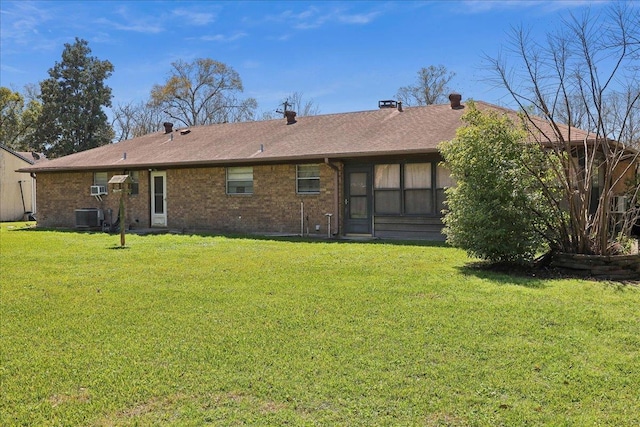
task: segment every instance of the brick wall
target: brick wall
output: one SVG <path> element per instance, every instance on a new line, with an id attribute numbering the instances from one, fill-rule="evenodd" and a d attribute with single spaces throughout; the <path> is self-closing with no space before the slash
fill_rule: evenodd
<path id="1" fill-rule="evenodd" d="M 109 221 L 109 209 L 111 209 L 113 222 L 117 218 L 119 206 L 119 194 L 110 192 L 112 188 L 108 188 L 109 194 L 101 196 L 102 201 L 90 195 L 90 188 L 93 183 L 93 172 L 65 172 L 61 173 L 38 173 L 36 181 L 37 190 L 39 194 L 38 205 L 38 227 L 71 228 L 75 227 L 75 210 L 85 208 L 101 208 L 105 214 L 105 220 Z M 139 189 L 139 195 L 129 195 L 126 201 L 126 225 L 141 228 L 149 227 L 149 197 L 148 172 L 140 170 Z M 113 175 L 122 174 L 122 170 L 107 173 L 109 180 Z"/>
<path id="2" fill-rule="evenodd" d="M 226 195 L 226 169 L 222 167 L 218 168 L 200 168 L 167 170 L 167 211 L 169 228 L 189 230 L 208 230 L 224 232 L 290 233 L 295 234 L 300 233 L 301 225 L 301 207 L 304 206 L 304 232 L 308 228 L 311 234 L 319 233 L 327 235 L 327 222 L 326 213 L 335 213 L 334 170 L 323 164 L 320 169 L 320 194 L 312 195 L 296 194 L 296 165 L 262 165 L 253 167 L 253 195 Z M 333 218 L 332 233 L 336 230 L 336 219 Z M 320 226 L 316 232 L 316 225 Z"/>
<path id="3" fill-rule="evenodd" d="M 310 195 L 296 194 L 296 165 L 262 165 L 253 167 L 254 189 L 253 195 L 226 195 L 226 167 L 167 169 L 167 225 L 170 230 L 199 231 L 251 233 L 284 233 L 299 234 L 301 227 L 301 204 L 304 204 L 304 232 L 308 228 L 311 234 L 327 234 L 327 213 L 332 213 L 332 234 L 337 232 L 336 204 L 335 181 L 335 170 L 324 164 L 320 165 L 320 194 Z M 38 227 L 75 228 L 75 208 L 99 208 L 105 210 L 105 220 L 109 220 L 108 209 L 112 209 L 113 221 L 117 216 L 120 195 L 111 192 L 100 201 L 89 195 L 93 179 L 93 172 L 67 172 L 63 173 L 39 173 L 37 177 L 38 205 Z M 135 228 L 150 228 L 150 214 L 149 171 L 139 171 L 139 194 L 129 196 L 126 203 L 126 225 Z M 125 173 L 122 171 L 108 172 L 109 180 L 113 175 Z M 316 224 L 321 227 L 316 231 Z"/>

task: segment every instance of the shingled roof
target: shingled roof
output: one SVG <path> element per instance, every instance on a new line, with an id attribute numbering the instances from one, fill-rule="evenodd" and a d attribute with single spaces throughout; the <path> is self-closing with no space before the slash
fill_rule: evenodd
<path id="1" fill-rule="evenodd" d="M 43 161 L 47 161 L 46 157 L 42 153 L 28 152 L 19 152 L 12 149 L 0 143 L 0 149 L 4 150 L 8 152 L 26 162 L 30 164 L 34 164 Z"/>
<path id="2" fill-rule="evenodd" d="M 252 164 L 366 157 L 387 155 L 424 154 L 437 152 L 437 147 L 440 142 L 454 138 L 465 109 L 452 109 L 449 104 L 406 108 L 401 111 L 395 108 L 385 108 L 369 111 L 301 117 L 293 124 L 287 124 L 285 119 L 275 120 L 220 124 L 192 127 L 188 131 L 177 129 L 170 133 L 158 132 L 62 157 L 21 169 L 22 171 L 37 172 L 84 170 L 100 170 L 178 167 L 206 165 Z M 482 102 L 475 102 L 479 109 L 491 109 L 514 115 L 513 111 Z M 577 130 L 571 136 L 577 140 L 585 137 L 586 133 Z"/>

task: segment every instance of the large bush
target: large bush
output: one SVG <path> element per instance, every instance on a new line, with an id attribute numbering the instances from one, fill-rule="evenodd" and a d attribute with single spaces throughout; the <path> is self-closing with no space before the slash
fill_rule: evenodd
<path id="1" fill-rule="evenodd" d="M 440 149 L 457 183 L 455 187 L 447 188 L 447 208 L 444 215 L 445 231 L 448 243 L 466 250 L 469 254 L 494 262 L 519 263 L 529 262 L 544 247 L 549 221 L 545 219 L 545 209 L 539 184 L 544 177 L 544 169 L 537 148 L 525 143 L 526 133 L 505 116 L 494 111 L 480 112 L 473 103 L 469 103 L 463 119 L 465 125 L 459 128 L 454 139 L 441 144 Z M 532 167 L 541 169 L 539 174 L 531 173 Z"/>

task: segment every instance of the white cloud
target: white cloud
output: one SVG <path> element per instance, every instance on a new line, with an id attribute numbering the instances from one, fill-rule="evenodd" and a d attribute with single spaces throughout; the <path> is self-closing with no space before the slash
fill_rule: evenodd
<path id="1" fill-rule="evenodd" d="M 175 9 L 171 12 L 174 17 L 179 17 L 185 20 L 189 23 L 196 26 L 202 26 L 210 24 L 216 20 L 216 14 L 209 12 L 196 12 L 184 9 Z"/>
<path id="2" fill-rule="evenodd" d="M 466 0 L 459 3 L 451 3 L 456 11 L 468 14 L 483 13 L 499 10 L 530 9 L 535 8 L 542 12 L 554 12 L 560 10 L 574 8 L 578 8 L 591 5 L 607 3 L 608 0 L 523 0 Z"/>
<path id="3" fill-rule="evenodd" d="M 4 3 L 0 12 L 2 23 L 0 27 L 0 37 L 3 47 L 7 46 L 5 41 L 9 40 L 13 43 L 21 45 L 27 45 L 32 43 L 34 36 L 39 36 L 41 27 L 48 21 L 52 19 L 51 15 L 44 9 L 39 8 L 29 2 L 19 2 L 15 3 Z M 11 5 L 11 8 L 7 8 L 6 5 Z"/>
<path id="4" fill-rule="evenodd" d="M 231 35 L 215 34 L 217 35 L 207 35 L 199 37 L 199 40 L 205 41 L 209 41 L 225 43 L 233 42 L 245 37 L 249 34 L 242 32 L 238 32 Z"/>
<path id="5" fill-rule="evenodd" d="M 100 18 L 95 22 L 97 23 L 111 27 L 116 30 L 140 33 L 149 34 L 157 34 L 163 32 L 165 29 L 163 25 L 155 23 L 151 24 L 143 20 L 139 20 L 131 22 L 123 23 L 115 22 L 104 18 Z"/>
<path id="6" fill-rule="evenodd" d="M 245 60 L 242 65 L 244 67 L 242 68 L 251 69 L 257 69 L 262 67 L 262 63 L 258 61 L 252 60 Z"/>
<path id="7" fill-rule="evenodd" d="M 300 30 L 316 29 L 321 27 L 326 24 L 335 23 L 350 25 L 364 25 L 368 24 L 377 18 L 382 13 L 378 10 L 374 11 L 354 13 L 349 9 L 345 9 L 344 7 L 328 9 L 324 9 L 314 6 L 308 6 L 305 10 L 297 11 L 290 9 L 284 11 L 279 14 L 266 16 L 266 20 L 287 25 L 292 28 Z"/>
<path id="8" fill-rule="evenodd" d="M 0 70 L 7 72 L 17 73 L 21 73 L 24 72 L 20 69 L 6 64 L 7 63 L 4 63 L 0 64 Z"/>
<path id="9" fill-rule="evenodd" d="M 370 23 L 381 13 L 377 12 L 370 12 L 365 14 L 339 14 L 337 17 L 339 21 L 344 23 L 351 24 L 357 24 L 361 25 Z"/>
<path id="10" fill-rule="evenodd" d="M 117 21 L 113 19 L 99 18 L 93 22 L 107 26 L 117 30 L 124 31 L 148 34 L 157 34 L 162 32 L 165 30 L 165 26 L 161 17 L 156 17 L 144 16 L 140 14 L 132 13 L 129 10 L 126 6 L 122 6 L 115 11 L 116 15 L 120 17 Z"/>

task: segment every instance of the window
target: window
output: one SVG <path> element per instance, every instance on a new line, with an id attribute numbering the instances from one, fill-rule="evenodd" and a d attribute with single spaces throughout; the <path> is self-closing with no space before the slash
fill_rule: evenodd
<path id="1" fill-rule="evenodd" d="M 431 163 L 412 163 L 404 165 L 404 192 L 405 214 L 422 214 L 433 213 L 432 188 L 432 182 Z"/>
<path id="2" fill-rule="evenodd" d="M 436 195 L 437 211 L 438 213 L 445 209 L 444 202 L 446 198 L 445 189 L 449 187 L 455 186 L 455 182 L 451 176 L 450 171 L 448 168 L 441 164 L 438 164 L 436 170 Z"/>
<path id="3" fill-rule="evenodd" d="M 320 166 L 316 164 L 310 165 L 296 165 L 296 191 L 300 194 L 320 194 Z"/>
<path id="4" fill-rule="evenodd" d="M 229 167 L 227 170 L 227 194 L 253 194 L 253 167 Z"/>
<path id="5" fill-rule="evenodd" d="M 139 194 L 139 171 L 130 171 L 128 174 L 130 178 L 131 181 L 129 185 L 130 187 L 130 195 L 135 195 Z"/>
<path id="6" fill-rule="evenodd" d="M 106 190 L 108 183 L 108 176 L 107 172 L 95 172 L 94 174 L 93 185 L 97 185 L 104 186 Z"/>
<path id="7" fill-rule="evenodd" d="M 375 213 L 385 215 L 426 215 L 439 213 L 440 207 L 436 211 L 437 206 L 441 205 L 444 199 L 444 187 L 450 185 L 448 170 L 439 167 L 433 162 L 418 163 L 386 164 L 374 165 L 374 193 Z M 438 189 L 442 194 L 437 194 Z"/>
<path id="8" fill-rule="evenodd" d="M 400 172 L 400 164 L 384 164 L 375 166 L 374 181 L 375 212 L 379 214 L 401 214 L 401 208 Z"/>

